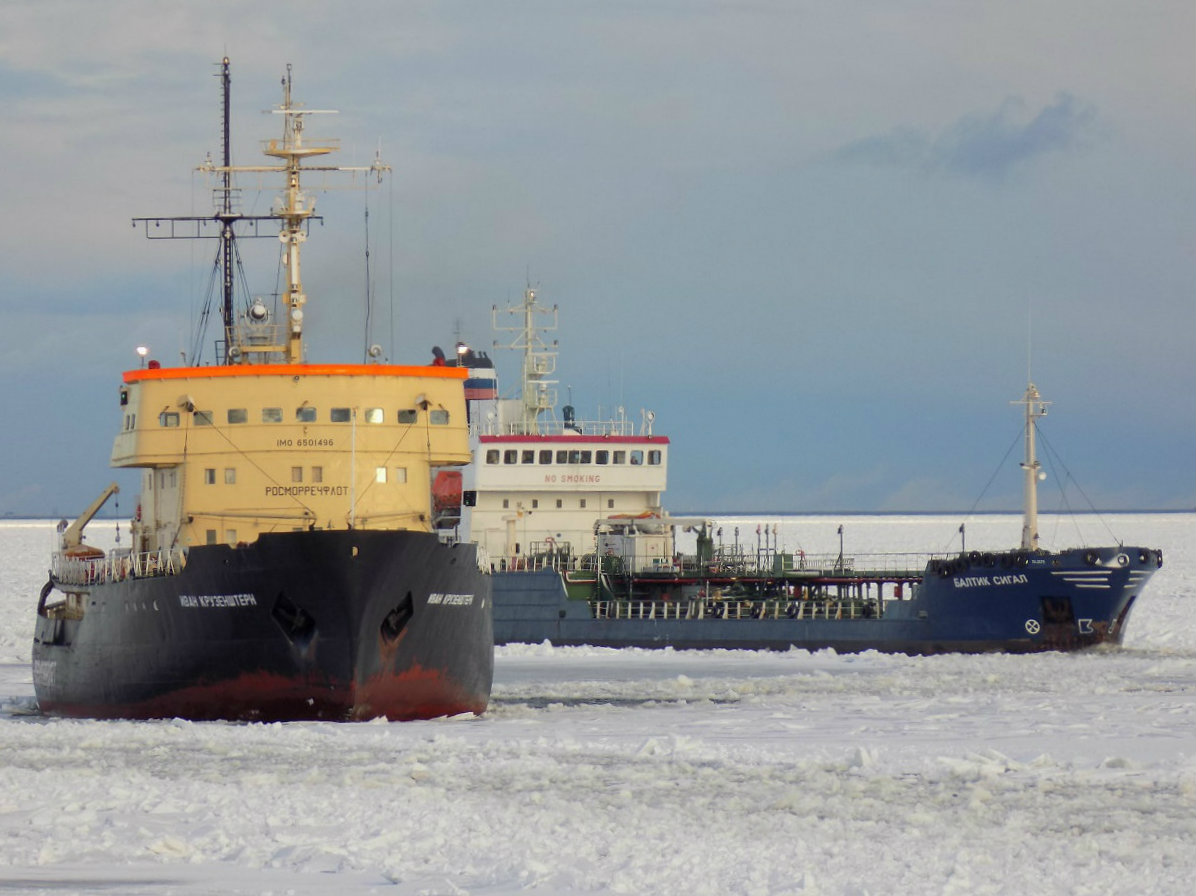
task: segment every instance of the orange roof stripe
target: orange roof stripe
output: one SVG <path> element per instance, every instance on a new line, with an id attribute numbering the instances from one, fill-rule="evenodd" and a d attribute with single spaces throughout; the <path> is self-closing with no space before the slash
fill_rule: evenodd
<path id="1" fill-rule="evenodd" d="M 361 377 L 367 376 L 466 379 L 469 372 L 467 368 L 434 366 L 359 364 L 270 364 L 266 365 L 234 365 L 158 368 L 142 368 L 124 371 L 123 378 L 125 383 L 155 380 L 265 376 L 338 376 Z"/>

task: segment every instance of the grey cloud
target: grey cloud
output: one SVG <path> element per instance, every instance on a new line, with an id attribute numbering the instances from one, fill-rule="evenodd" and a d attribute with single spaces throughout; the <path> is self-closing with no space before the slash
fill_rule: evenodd
<path id="1" fill-rule="evenodd" d="M 931 172 L 945 171 L 954 174 L 994 181 L 1003 180 L 1015 167 L 1048 153 L 1067 150 L 1081 145 L 1092 129 L 1096 116 L 1096 108 L 1068 94 L 1060 94 L 1053 103 L 1043 108 L 1030 118 L 1025 115 L 1025 103 L 1019 98 L 1008 98 L 991 116 L 965 116 L 934 137 L 915 129 L 899 128 L 885 135 L 864 138 L 847 144 L 834 153 L 833 158 L 842 163 L 908 168 Z"/>

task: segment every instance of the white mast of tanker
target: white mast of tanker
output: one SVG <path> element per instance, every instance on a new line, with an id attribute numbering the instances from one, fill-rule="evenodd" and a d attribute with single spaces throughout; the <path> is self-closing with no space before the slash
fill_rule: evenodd
<path id="1" fill-rule="evenodd" d="M 1051 402 L 1043 401 L 1035 385 L 1030 382 L 1022 399 L 1011 403 L 1025 405 L 1025 459 L 1020 465 L 1024 472 L 1024 483 L 1022 549 L 1029 551 L 1037 551 L 1039 546 L 1037 485 L 1040 479 L 1046 479 L 1036 456 L 1035 437 L 1036 421 L 1047 414 L 1047 407 Z"/>
<path id="2" fill-rule="evenodd" d="M 524 292 L 522 305 L 510 305 L 502 311 L 492 305 L 492 326 L 497 331 L 507 331 L 519 334 L 507 345 L 494 341 L 494 348 L 522 349 L 524 354 L 521 389 L 522 393 L 522 418 L 518 425 L 520 434 L 539 434 L 539 414 L 554 409 L 557 401 L 556 380 L 548 379 L 556 370 L 557 344 L 555 340 L 549 345 L 540 338 L 540 333 L 556 330 L 558 309 L 555 305 L 550 309 L 536 303 L 536 290 L 529 286 Z M 520 319 L 519 324 L 505 325 L 500 324 L 500 314 Z M 549 322 L 537 324 L 537 315 L 550 318 Z"/>

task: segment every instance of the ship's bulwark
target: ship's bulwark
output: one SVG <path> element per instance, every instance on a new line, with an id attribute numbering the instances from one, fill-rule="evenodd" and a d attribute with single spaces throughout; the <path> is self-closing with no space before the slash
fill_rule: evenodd
<path id="1" fill-rule="evenodd" d="M 316 531 L 264 535 L 253 544 L 235 548 L 219 545 L 192 548 L 182 574 L 61 588 L 85 593 L 82 619 L 38 617 L 33 653 L 35 689 L 41 709 L 50 714 L 107 718 L 180 718 L 273 721 L 311 719 L 418 719 L 486 710 L 493 677 L 490 577 L 478 570 L 474 545 L 445 546 L 431 534 L 402 531 Z"/>

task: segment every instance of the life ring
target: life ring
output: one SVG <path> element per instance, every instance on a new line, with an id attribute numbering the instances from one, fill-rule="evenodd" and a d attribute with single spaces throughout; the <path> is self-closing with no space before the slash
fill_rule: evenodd
<path id="1" fill-rule="evenodd" d="M 786 614 L 788 618 L 793 619 L 798 615 L 799 609 L 798 605 L 795 603 L 790 603 L 786 609 Z"/>

